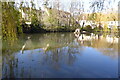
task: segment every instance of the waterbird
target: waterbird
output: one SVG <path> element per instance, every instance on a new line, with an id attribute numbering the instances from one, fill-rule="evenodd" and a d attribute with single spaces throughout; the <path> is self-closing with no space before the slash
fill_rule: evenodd
<path id="1" fill-rule="evenodd" d="M 22 47 L 21 51 L 22 50 L 23 51 L 26 45 L 26 42 Z"/>
<path id="2" fill-rule="evenodd" d="M 27 40 L 24 45 L 23 45 L 21 50 L 22 52 L 22 54 L 24 49 L 25 49 L 27 41 L 32 37 L 28 36 L 27 39 Z"/>
<path id="3" fill-rule="evenodd" d="M 46 46 L 47 47 L 41 48 L 45 51 L 48 49 L 49 45 L 48 43 Z"/>

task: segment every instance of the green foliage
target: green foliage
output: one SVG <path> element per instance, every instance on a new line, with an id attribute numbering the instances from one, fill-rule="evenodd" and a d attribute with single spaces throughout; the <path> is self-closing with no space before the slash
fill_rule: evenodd
<path id="1" fill-rule="evenodd" d="M 19 18 L 20 20 L 20 13 L 19 12 L 14 6 L 15 3 L 13 2 L 8 2 L 8 3 L 6 2 L 2 2 L 2 27 L 3 37 L 16 37 L 16 33 L 18 32 L 22 32 L 20 28 L 21 28 L 20 25 Z"/>
<path id="2" fill-rule="evenodd" d="M 117 32 L 118 30 L 117 26 L 113 26 L 112 31 L 113 32 Z"/>
<path id="3" fill-rule="evenodd" d="M 100 31 L 98 27 L 96 27 L 92 30 L 96 32 L 99 31 Z"/>
<path id="4" fill-rule="evenodd" d="M 103 31 L 104 30 L 105 31 L 109 31 L 108 25 L 106 24 L 105 23 Z"/>
<path id="5" fill-rule="evenodd" d="M 91 26 L 90 25 L 88 25 L 84 27 L 83 26 L 83 30 L 90 32 L 94 31 L 93 30 Z"/>
<path id="6" fill-rule="evenodd" d="M 57 26 L 57 19 L 54 17 L 50 17 L 49 16 L 48 21 L 51 25 L 52 26 Z"/>
<path id="7" fill-rule="evenodd" d="M 33 25 L 38 25 L 39 23 L 39 22 L 36 15 L 34 16 L 32 16 L 31 21 Z"/>
<path id="8" fill-rule="evenodd" d="M 50 9 L 49 12 L 50 15 L 48 17 L 48 21 L 51 25 L 49 26 L 58 26 L 58 21 L 56 13 L 55 15 L 56 12 Z"/>
<path id="9" fill-rule="evenodd" d="M 15 37 L 16 32 L 17 33 L 22 33 L 24 29 L 26 29 L 32 31 L 38 31 L 43 29 L 57 31 L 72 31 L 79 27 L 80 26 L 79 23 L 76 22 L 76 20 L 75 16 L 71 16 L 68 12 L 62 11 L 60 10 L 47 8 L 47 3 L 46 4 L 46 9 L 48 9 L 49 14 L 50 14 L 49 16 L 47 15 L 42 16 L 41 9 L 38 11 L 35 7 L 35 5 L 32 0 L 31 3 L 32 7 L 30 8 L 25 6 L 23 7 L 24 2 L 21 2 L 20 7 L 21 11 L 22 9 L 23 11 L 28 17 L 27 19 L 23 19 L 22 16 L 22 14 L 16 9 L 14 5 L 16 3 L 12 2 L 8 2 L 8 3 L 6 2 L 2 3 L 3 12 L 2 10 L 3 17 L 2 15 L 3 20 L 2 27 L 3 35 L 6 36 L 6 35 L 8 36 L 14 36 L 12 35 L 13 33 Z M 101 21 L 116 20 L 115 12 L 113 15 L 113 13 L 108 15 L 102 14 L 104 13 L 96 12 L 98 13 L 93 13 L 89 15 L 87 20 L 93 20 L 91 21 L 99 23 Z M 103 30 L 101 26 L 100 28 L 100 26 L 95 28 L 96 29 L 92 29 L 90 25 L 87 26 L 81 29 L 83 30 L 90 31 L 88 32 L 95 31 L 109 31 L 109 28 L 108 30 L 107 26 L 106 24 Z M 30 26 L 26 24 L 25 25 L 25 21 L 26 23 L 27 21 L 33 23 Z M 115 27 L 113 31 L 116 31 L 117 30 Z M 42 21 L 42 18 L 46 19 Z M 46 23 L 44 26 L 43 22 Z M 111 19 L 110 17 L 108 16 L 111 16 Z M 28 27 L 26 28 L 23 27 Z M 109 20 L 108 18 L 109 17 Z"/>

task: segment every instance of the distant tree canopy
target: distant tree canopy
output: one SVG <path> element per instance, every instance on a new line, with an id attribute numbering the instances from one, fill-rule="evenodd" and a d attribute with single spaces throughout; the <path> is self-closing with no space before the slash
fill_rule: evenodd
<path id="1" fill-rule="evenodd" d="M 90 14 L 87 16 L 88 21 L 89 20 L 92 20 L 97 22 L 104 21 L 117 21 L 118 20 L 117 15 L 117 13 L 113 12 L 109 13 L 105 14 L 107 13 L 96 13 L 98 12 Z"/>
<path id="2" fill-rule="evenodd" d="M 30 3 L 26 2 L 21 2 L 19 5 L 19 7 L 15 6 L 16 3 L 14 2 L 3 2 L 2 5 L 2 15 L 3 13 L 2 20 L 3 18 L 2 27 L 3 35 L 6 36 L 13 36 L 10 34 L 16 33 L 20 33 L 24 32 L 23 30 L 33 31 L 32 29 L 34 29 L 34 33 L 35 32 L 44 29 L 49 30 L 47 29 L 55 30 L 53 29 L 62 30 L 74 30 L 79 27 L 80 29 L 80 20 L 86 20 L 90 20 L 94 22 L 98 22 L 98 23 L 102 21 L 115 21 L 119 20 L 116 18 L 118 17 L 116 12 L 112 11 L 111 9 L 108 10 L 111 10 L 109 13 L 103 13 L 104 7 L 106 6 L 105 3 L 107 1 L 103 0 L 95 0 L 91 1 L 90 11 L 93 12 L 88 14 L 83 12 L 85 7 L 84 3 L 81 2 L 83 1 L 73 1 L 73 4 L 71 0 L 71 2 L 69 6 L 69 10 L 70 12 L 65 11 L 60 8 L 63 7 L 60 2 L 59 0 L 58 1 L 54 0 L 54 4 L 49 2 L 51 0 L 44 0 L 44 5 L 42 6 L 46 9 L 45 10 L 41 10 L 41 8 L 37 9 L 36 6 L 36 5 L 33 0 L 31 0 Z M 31 23 L 30 25 L 25 22 L 29 22 Z M 50 14 L 48 15 L 47 16 L 47 11 Z M 84 19 L 83 18 L 83 16 L 87 16 Z M 109 4 L 110 0 L 108 2 Z M 15 37 L 15 34 L 14 35 Z"/>
<path id="3" fill-rule="evenodd" d="M 112 3 L 114 3 L 115 0 L 113 2 L 110 1 L 112 0 L 93 0 L 91 3 L 90 10 L 91 8 L 92 14 L 90 14 L 89 19 L 89 20 L 98 21 L 96 22 L 101 21 L 115 21 L 119 20 L 117 19 L 118 15 L 117 12 L 115 12 L 112 8 L 108 7 L 112 5 Z M 109 4 L 109 6 L 107 5 L 105 4 Z M 110 11 L 109 12 L 109 10 L 110 10 Z"/>

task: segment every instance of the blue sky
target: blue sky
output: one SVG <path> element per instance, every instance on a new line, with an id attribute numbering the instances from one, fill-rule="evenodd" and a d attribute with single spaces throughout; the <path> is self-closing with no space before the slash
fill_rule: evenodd
<path id="1" fill-rule="evenodd" d="M 83 5 L 84 5 L 84 11 L 86 12 L 90 12 L 90 8 L 88 7 L 90 7 L 90 3 L 93 1 L 96 1 L 94 0 L 59 0 L 60 2 L 60 7 L 61 5 L 60 9 L 67 11 L 69 11 L 70 7 L 71 2 L 72 3 L 79 2 Z M 118 7 L 118 3 L 120 0 L 105 0 L 105 8 L 110 8 L 108 9 L 114 8 L 114 10 L 117 10 L 118 9 L 117 5 Z M 44 11 L 44 9 L 42 5 L 44 2 L 44 0 L 34 0 L 35 5 L 36 3 L 36 8 L 37 8 L 41 7 Z M 16 3 L 20 3 L 21 1 L 28 2 L 30 6 L 30 1 L 32 0 L 15 0 Z M 52 3 L 54 4 L 55 1 L 58 1 L 56 0 L 49 0 L 50 4 Z M 19 5 L 18 4 L 18 6 L 19 6 Z M 50 6 L 51 6 L 52 5 L 50 5 Z"/>

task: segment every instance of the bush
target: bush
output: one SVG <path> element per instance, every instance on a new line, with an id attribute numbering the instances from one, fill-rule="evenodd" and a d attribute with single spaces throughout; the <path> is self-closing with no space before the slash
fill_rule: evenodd
<path id="1" fill-rule="evenodd" d="M 95 31 L 100 31 L 98 27 L 96 27 L 92 30 Z"/>
<path id="2" fill-rule="evenodd" d="M 88 25 L 82 29 L 89 32 L 90 32 L 94 31 L 93 30 L 91 26 L 89 25 Z"/>

